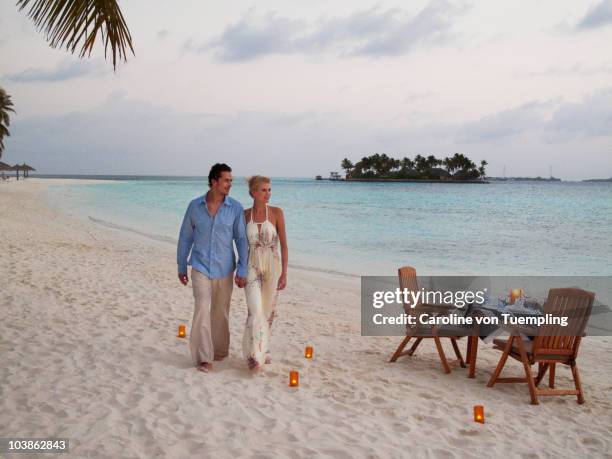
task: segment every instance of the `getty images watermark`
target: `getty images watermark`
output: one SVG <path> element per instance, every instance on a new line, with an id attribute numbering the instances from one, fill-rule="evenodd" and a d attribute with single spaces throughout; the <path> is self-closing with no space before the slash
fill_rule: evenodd
<path id="1" fill-rule="evenodd" d="M 593 277 L 523 276 L 504 277 L 496 276 L 421 276 L 409 281 L 401 288 L 396 277 L 367 276 L 361 278 L 361 315 L 362 335 L 405 335 L 407 328 L 417 334 L 433 327 L 439 336 L 474 335 L 485 335 L 507 331 L 512 327 L 522 327 L 521 332 L 535 336 L 539 335 L 572 336 L 579 332 L 594 335 L 612 335 L 612 313 L 609 307 L 612 289 L 612 276 Z M 563 306 L 549 301 L 549 294 L 560 289 L 593 292 L 595 300 L 592 305 Z"/>

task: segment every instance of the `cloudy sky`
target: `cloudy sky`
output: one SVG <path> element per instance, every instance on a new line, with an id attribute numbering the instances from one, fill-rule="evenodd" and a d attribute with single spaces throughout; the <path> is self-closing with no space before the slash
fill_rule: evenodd
<path id="1" fill-rule="evenodd" d="M 206 175 L 211 162 L 229 162 L 238 176 L 259 173 L 275 176 L 308 177 L 338 169 L 341 158 L 357 159 L 378 151 L 397 157 L 434 154 L 440 156 L 461 152 L 476 160 L 487 159 L 490 174 L 546 176 L 551 166 L 554 175 L 567 179 L 612 177 L 612 30 L 612 0 L 468 1 L 421 0 L 408 2 L 350 0 L 223 1 L 182 0 L 178 2 L 135 0 L 120 2 L 134 40 L 136 54 L 114 72 L 98 46 L 90 59 L 79 60 L 63 50 L 51 49 L 31 21 L 9 1 L 0 4 L 0 84 L 12 97 L 16 108 L 2 161 L 31 163 L 42 173 Z"/>

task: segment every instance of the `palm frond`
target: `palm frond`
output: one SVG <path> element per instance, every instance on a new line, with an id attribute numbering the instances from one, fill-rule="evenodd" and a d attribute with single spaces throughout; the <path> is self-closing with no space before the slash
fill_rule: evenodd
<path id="1" fill-rule="evenodd" d="M 128 48 L 134 54 L 132 38 L 122 13 L 116 0 L 18 0 L 17 5 L 21 11 L 29 6 L 28 15 L 34 22 L 37 28 L 45 34 L 48 41 L 52 47 L 65 47 L 73 54 L 80 46 L 79 57 L 90 56 L 96 40 L 99 34 L 104 45 L 105 58 L 110 48 L 113 66 L 116 70 L 117 58 L 127 61 Z"/>
<path id="2" fill-rule="evenodd" d="M 14 109 L 12 108 L 13 104 L 10 95 L 8 95 L 4 89 L 0 87 L 0 158 L 4 149 L 3 138 L 10 136 L 8 129 L 10 122 L 9 111 L 15 113 Z"/>

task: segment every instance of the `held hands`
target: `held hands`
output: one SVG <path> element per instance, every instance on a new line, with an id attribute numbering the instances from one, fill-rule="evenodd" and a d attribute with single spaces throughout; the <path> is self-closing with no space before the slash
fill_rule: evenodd
<path id="1" fill-rule="evenodd" d="M 238 276 L 235 277 L 235 281 L 236 285 L 240 288 L 243 288 L 246 284 L 246 278 Z M 187 285 L 188 281 L 188 277 L 187 274 L 185 274 L 179 273 L 178 276 L 179 280 L 183 285 Z"/>
<path id="2" fill-rule="evenodd" d="M 287 284 L 287 277 L 286 273 L 283 272 L 280 277 L 278 283 L 277 290 L 284 290 Z"/>
<path id="3" fill-rule="evenodd" d="M 244 288 L 246 285 L 246 278 L 235 275 L 235 282 L 236 286 L 240 288 Z"/>

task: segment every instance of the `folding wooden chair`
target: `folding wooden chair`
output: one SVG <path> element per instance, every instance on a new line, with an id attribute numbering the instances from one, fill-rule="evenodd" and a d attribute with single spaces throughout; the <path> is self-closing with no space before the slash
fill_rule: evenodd
<path id="1" fill-rule="evenodd" d="M 533 341 L 525 341 L 520 334 L 520 329 L 515 329 L 510 339 L 494 339 L 495 348 L 503 352 L 498 364 L 487 385 L 492 388 L 496 382 L 505 383 L 527 382 L 529 389 L 532 404 L 539 404 L 537 395 L 577 395 L 578 404 L 585 402 L 576 361 L 579 347 L 588 320 L 590 316 L 595 295 L 590 292 L 574 288 L 563 288 L 559 289 L 551 289 L 544 307 L 544 315 L 549 314 L 553 317 L 567 317 L 568 323 L 567 327 L 560 325 L 545 325 L 541 326 L 538 334 Z M 571 369 L 574 381 L 575 389 L 555 389 L 555 370 L 556 364 L 568 365 Z M 509 356 L 522 362 L 526 378 L 500 378 L 499 376 Z M 540 389 L 538 386 L 548 370 L 549 374 L 549 389 Z M 538 363 L 538 372 L 535 379 L 531 372 L 531 365 Z"/>
<path id="2" fill-rule="evenodd" d="M 404 309 L 407 314 L 415 317 L 416 325 L 408 325 L 406 336 L 391 357 L 390 362 L 394 362 L 400 357 L 405 355 L 412 356 L 424 338 L 425 339 L 430 338 L 434 340 L 442 365 L 443 369 L 445 373 L 450 373 L 451 369 L 443 349 L 441 338 L 449 338 L 461 368 L 466 366 L 456 341 L 461 337 L 469 335 L 470 332 L 462 327 L 444 326 L 445 327 L 427 326 L 419 324 L 418 318 L 421 314 L 426 313 L 433 315 L 447 314 L 458 309 L 452 305 L 442 305 L 428 304 L 420 301 L 413 307 L 404 303 Z M 419 292 L 419 287 L 415 268 L 408 266 L 398 269 L 399 284 L 402 291 L 405 289 L 409 292 Z M 403 350 L 413 337 L 416 340 L 408 351 Z"/>

